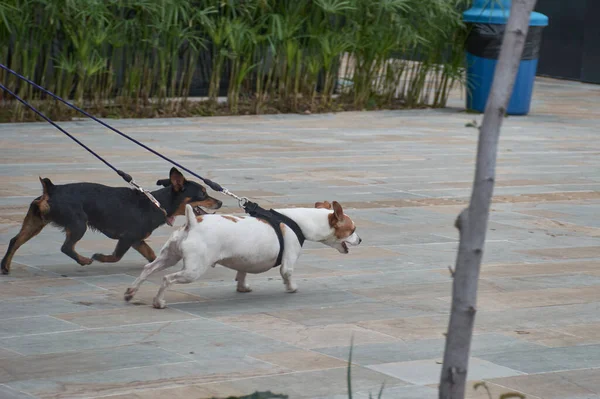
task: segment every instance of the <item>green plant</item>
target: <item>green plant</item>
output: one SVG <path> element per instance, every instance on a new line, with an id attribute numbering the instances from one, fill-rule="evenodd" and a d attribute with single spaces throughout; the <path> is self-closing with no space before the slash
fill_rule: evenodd
<path id="1" fill-rule="evenodd" d="M 310 2 L 290 0 L 6 0 L 0 4 L 0 56 L 4 63 L 61 96 L 75 101 L 86 109 L 116 117 L 203 114 L 221 114 L 225 111 L 216 101 L 221 92 L 227 93 L 227 113 L 243 113 L 325 111 L 347 109 L 445 106 L 450 91 L 456 83 L 463 83 L 464 43 L 467 32 L 461 21 L 461 12 L 471 0 L 317 0 Z M 72 113 L 6 73 L 0 72 L 0 80 L 54 118 L 69 119 Z M 205 76 L 210 108 L 187 102 L 194 79 L 199 75 Z M 2 113 L 17 121 L 31 119 L 32 115 L 16 102 L 3 96 Z M 208 61 L 200 66 L 199 59 Z"/>
<path id="2" fill-rule="evenodd" d="M 353 342 L 353 336 L 351 339 L 347 370 L 347 376 L 348 398 L 352 399 L 352 385 L 351 370 L 352 364 Z M 385 384 L 386 383 L 382 383 L 379 392 L 377 396 L 377 399 L 381 399 L 382 397 L 383 392 Z M 372 395 L 373 394 L 369 393 L 369 398 L 372 399 Z"/>

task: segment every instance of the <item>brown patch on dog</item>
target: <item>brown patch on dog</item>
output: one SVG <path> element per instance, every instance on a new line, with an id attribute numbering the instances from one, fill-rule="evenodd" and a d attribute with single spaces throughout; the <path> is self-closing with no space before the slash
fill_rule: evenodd
<path id="1" fill-rule="evenodd" d="M 133 245 L 132 246 L 135 250 L 139 252 L 142 256 L 150 262 L 154 261 L 156 259 L 156 255 L 152 249 L 146 242 L 142 240 L 139 244 Z"/>
<path id="2" fill-rule="evenodd" d="M 208 209 L 218 209 L 219 204 L 218 200 L 217 200 L 213 198 L 208 198 L 202 201 L 191 202 L 190 204 L 193 208 L 197 206 L 199 206 Z"/>
<path id="3" fill-rule="evenodd" d="M 285 236 L 285 229 L 286 225 L 284 223 L 280 223 L 280 231 L 282 232 L 282 236 Z"/>
<path id="4" fill-rule="evenodd" d="M 325 201 L 323 202 L 316 202 L 315 204 L 315 208 L 320 209 L 320 208 L 325 209 L 332 209 L 331 203 L 327 202 L 329 201 Z"/>
<path id="5" fill-rule="evenodd" d="M 259 218 L 257 218 L 257 220 L 270 226 L 271 226 L 269 222 L 263 219 Z"/>
<path id="6" fill-rule="evenodd" d="M 335 230 L 334 235 L 335 233 L 336 238 L 341 239 L 348 237 L 353 234 L 355 230 L 355 226 L 352 220 L 348 216 L 343 213 L 343 208 L 338 202 L 334 201 L 333 204 L 333 208 L 334 212 L 328 215 L 329 224 L 331 228 Z"/>
<path id="7" fill-rule="evenodd" d="M 98 254 L 94 255 L 94 258 L 100 262 L 107 263 L 115 263 L 117 262 L 121 259 L 114 255 L 109 255 Z M 84 258 L 79 255 L 77 255 L 79 259 L 80 258 Z M 91 259 L 90 262 L 91 264 Z"/>
<path id="8" fill-rule="evenodd" d="M 48 200 L 40 200 L 40 203 L 38 204 L 40 211 L 40 212 L 42 215 L 46 215 L 50 211 L 50 207 L 47 201 Z"/>
<path id="9" fill-rule="evenodd" d="M 2 274 L 9 274 L 12 259 L 18 248 L 35 236 L 40 233 L 47 223 L 41 216 L 41 211 L 38 206 L 37 200 L 32 202 L 26 215 L 23 221 L 22 226 L 19 232 L 10 242 L 6 253 L 1 263 Z"/>
<path id="10" fill-rule="evenodd" d="M 48 214 L 50 210 L 50 206 L 48 202 L 48 198 L 47 196 L 43 196 L 38 200 L 34 200 L 40 212 L 41 217 L 42 216 Z"/>
<path id="11" fill-rule="evenodd" d="M 203 216 L 197 216 L 196 219 L 198 223 L 202 222 L 203 220 Z"/>
<path id="12" fill-rule="evenodd" d="M 339 222 L 334 226 L 335 232 L 335 236 L 339 239 L 346 238 L 353 234 L 356 228 L 352 220 L 348 216 L 344 216 L 343 222 Z"/>
<path id="13" fill-rule="evenodd" d="M 65 229 L 66 237 L 65 243 L 64 243 L 62 248 L 68 248 L 66 253 L 63 249 L 63 252 L 69 256 L 74 256 L 76 261 L 83 266 L 91 264 L 93 261 L 92 259 L 82 256 L 75 251 L 75 245 L 79 239 L 79 237 L 76 241 L 72 241 L 72 233 L 70 229 Z"/>
<path id="14" fill-rule="evenodd" d="M 336 201 L 334 201 L 333 204 L 333 208 L 334 214 L 336 218 L 338 221 L 342 221 L 344 216 L 344 214 L 342 206 Z"/>
<path id="15" fill-rule="evenodd" d="M 235 223 L 239 222 L 238 221 L 238 219 L 236 217 L 227 215 L 222 215 L 224 216 L 220 216 L 223 218 L 231 221 Z"/>
<path id="16" fill-rule="evenodd" d="M 43 192 L 40 198 L 33 201 L 37 206 L 42 216 L 46 214 L 50 211 L 50 207 L 48 202 L 49 198 L 48 185 L 51 184 L 48 179 L 43 179 L 39 177 L 40 182 L 42 186 Z"/>
<path id="17" fill-rule="evenodd" d="M 180 216 L 185 214 L 185 209 L 186 205 L 190 202 L 191 198 L 189 197 L 185 197 L 181 204 L 178 207 L 172 216 Z"/>
<path id="18" fill-rule="evenodd" d="M 93 260 L 87 257 L 82 256 L 78 255 L 79 261 L 78 261 L 80 265 L 84 266 L 89 265 L 93 262 Z"/>
<path id="19" fill-rule="evenodd" d="M 173 214 L 172 216 L 180 216 L 185 215 L 185 208 L 188 203 L 194 208 L 198 206 L 209 209 L 215 209 L 218 204 L 216 200 L 211 198 L 201 201 L 191 202 L 191 197 L 186 197 Z"/>

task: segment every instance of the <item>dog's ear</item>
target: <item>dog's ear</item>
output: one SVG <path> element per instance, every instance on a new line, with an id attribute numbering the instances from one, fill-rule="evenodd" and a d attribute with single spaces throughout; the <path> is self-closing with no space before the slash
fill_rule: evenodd
<path id="1" fill-rule="evenodd" d="M 315 208 L 321 208 L 330 210 L 332 208 L 330 203 L 327 201 L 323 201 L 325 202 L 316 202 L 315 204 Z"/>
<path id="2" fill-rule="evenodd" d="M 184 187 L 185 179 L 182 173 L 178 171 L 174 166 L 170 171 L 170 177 L 169 179 L 172 186 L 173 190 L 177 192 L 182 191 Z"/>
<path id="3" fill-rule="evenodd" d="M 156 185 L 160 186 L 167 187 L 171 185 L 171 180 L 169 179 L 161 179 L 156 182 Z"/>
<path id="4" fill-rule="evenodd" d="M 336 201 L 333 201 L 333 205 L 334 215 L 337 220 L 337 221 L 342 222 L 344 219 L 344 215 L 342 206 Z"/>

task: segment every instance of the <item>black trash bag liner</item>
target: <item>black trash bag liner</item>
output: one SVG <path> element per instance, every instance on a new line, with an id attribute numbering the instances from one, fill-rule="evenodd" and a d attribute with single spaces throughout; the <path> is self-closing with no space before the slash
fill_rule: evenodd
<path id="1" fill-rule="evenodd" d="M 505 30 L 506 25 L 492 24 L 469 24 L 470 31 L 467 40 L 467 51 L 476 56 L 489 59 L 498 59 Z M 538 59 L 539 55 L 543 26 L 530 26 L 527 35 L 523 51 L 522 60 L 529 60 Z"/>

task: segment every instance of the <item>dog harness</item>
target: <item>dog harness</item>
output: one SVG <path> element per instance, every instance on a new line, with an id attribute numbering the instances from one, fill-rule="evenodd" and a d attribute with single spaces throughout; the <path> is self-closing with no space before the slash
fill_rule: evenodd
<path id="1" fill-rule="evenodd" d="M 279 242 L 280 248 L 275 265 L 272 267 L 277 267 L 281 265 L 284 249 L 284 244 L 283 233 L 280 224 L 283 223 L 293 231 L 297 237 L 301 247 L 302 247 L 305 240 L 305 237 L 297 223 L 290 218 L 272 209 L 268 210 L 262 208 L 255 203 L 251 202 L 247 202 L 244 206 L 245 211 L 251 216 L 265 221 L 271 225 L 275 231 Z"/>

